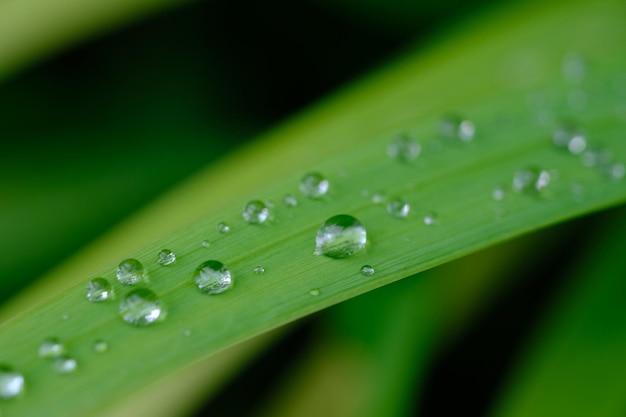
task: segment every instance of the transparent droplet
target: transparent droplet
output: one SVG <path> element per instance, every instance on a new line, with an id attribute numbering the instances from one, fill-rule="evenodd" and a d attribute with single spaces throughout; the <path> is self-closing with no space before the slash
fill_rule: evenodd
<path id="1" fill-rule="evenodd" d="M 409 162 L 415 160 L 419 155 L 421 151 L 421 145 L 407 134 L 401 134 L 395 137 L 388 146 L 387 151 L 388 156 L 393 159 L 404 162 Z"/>
<path id="2" fill-rule="evenodd" d="M 132 285 L 140 281 L 143 281 L 145 277 L 143 265 L 138 260 L 130 258 L 122 261 L 117 268 L 116 275 L 119 282 L 125 285 Z"/>
<path id="3" fill-rule="evenodd" d="M 502 201 L 506 197 L 506 193 L 503 187 L 499 186 L 496 186 L 492 191 L 492 198 L 496 201 Z"/>
<path id="4" fill-rule="evenodd" d="M 615 180 L 620 180 L 624 178 L 626 172 L 626 168 L 624 164 L 620 163 L 615 163 L 610 165 L 605 169 L 605 173 L 610 179 Z"/>
<path id="5" fill-rule="evenodd" d="M 95 341 L 94 342 L 93 347 L 93 351 L 96 353 L 103 353 L 107 352 L 109 347 L 108 343 L 105 340 L 99 339 Z"/>
<path id="6" fill-rule="evenodd" d="M 263 274 L 265 272 L 265 268 L 261 266 L 258 266 L 254 268 L 254 272 L 257 274 Z"/>
<path id="7" fill-rule="evenodd" d="M 90 279 L 86 287 L 86 296 L 89 301 L 94 302 L 98 302 L 113 298 L 113 289 L 109 281 L 104 278 L 98 278 Z"/>
<path id="8" fill-rule="evenodd" d="M 228 269 L 223 263 L 215 260 L 209 260 L 199 265 L 193 273 L 193 281 L 201 292 L 211 295 L 219 294 L 227 290 L 231 287 L 233 282 L 230 271 Z"/>
<path id="9" fill-rule="evenodd" d="M 264 222 L 268 219 L 269 215 L 269 210 L 265 203 L 259 200 L 252 200 L 245 205 L 244 209 L 242 214 L 245 221 L 250 224 L 259 224 Z"/>
<path id="10" fill-rule="evenodd" d="M 219 233 L 228 233 L 230 230 L 230 226 L 224 222 L 219 222 L 218 224 L 217 222 L 216 228 Z"/>
<path id="11" fill-rule="evenodd" d="M 380 191 L 376 192 L 375 192 L 372 197 L 372 202 L 375 204 L 380 204 L 386 201 L 387 199 L 387 195 L 384 193 Z"/>
<path id="12" fill-rule="evenodd" d="M 569 125 L 560 125 L 553 131 L 552 138 L 553 143 L 558 147 L 568 150 L 571 154 L 582 154 L 587 145 L 587 140 L 583 133 L 578 129 Z"/>
<path id="13" fill-rule="evenodd" d="M 124 321 L 132 325 L 144 327 L 152 324 L 165 318 L 165 309 L 159 297 L 151 290 L 144 288 L 137 288 L 128 293 L 119 304 L 119 312 Z"/>
<path id="14" fill-rule="evenodd" d="M 467 142 L 473 140 L 475 133 L 475 127 L 474 123 L 468 120 L 464 120 L 459 124 L 458 133 L 459 137 L 462 141 Z"/>
<path id="15" fill-rule="evenodd" d="M 318 296 L 320 294 L 320 290 L 316 288 L 309 290 L 309 295 L 314 296 Z"/>
<path id="16" fill-rule="evenodd" d="M 602 147 L 592 147 L 583 152 L 581 156 L 581 160 L 583 164 L 588 167 L 603 167 L 607 166 L 611 164 L 613 160 L 613 156 L 610 150 Z"/>
<path id="17" fill-rule="evenodd" d="M 397 218 L 406 218 L 410 211 L 410 205 L 402 199 L 394 199 L 389 201 L 386 207 L 388 213 Z"/>
<path id="18" fill-rule="evenodd" d="M 77 363 L 76 359 L 66 356 L 62 356 L 55 359 L 52 363 L 52 368 L 56 373 L 61 374 L 69 374 L 74 372 L 77 367 Z"/>
<path id="19" fill-rule="evenodd" d="M 205 246 L 205 248 L 210 246 L 210 241 L 206 240 L 203 240 L 201 244 L 204 248 Z"/>
<path id="20" fill-rule="evenodd" d="M 428 226 L 434 225 L 438 223 L 438 217 L 436 213 L 434 212 L 430 212 L 426 214 L 423 219 L 424 224 Z"/>
<path id="21" fill-rule="evenodd" d="M 176 256 L 174 252 L 168 249 L 163 249 L 158 253 L 157 258 L 157 263 L 158 263 L 163 266 L 167 266 L 173 264 L 176 260 Z"/>
<path id="22" fill-rule="evenodd" d="M 587 67 L 584 57 L 577 53 L 573 52 L 568 54 L 563 58 L 562 69 L 563 75 L 566 81 L 573 84 L 577 84 L 583 81 L 586 75 Z"/>
<path id="23" fill-rule="evenodd" d="M 20 373 L 15 371 L 10 367 L 6 365 L 0 365 L 0 398 L 5 399 L 13 398 L 17 396 L 23 392 L 25 383 L 24 376 Z"/>
<path id="24" fill-rule="evenodd" d="M 549 172 L 535 167 L 528 168 L 525 168 L 518 171 L 514 174 L 512 186 L 513 190 L 518 193 L 529 193 L 542 191 L 547 188 L 550 183 L 551 178 Z"/>
<path id="25" fill-rule="evenodd" d="M 56 358 L 61 356 L 61 355 L 65 354 L 66 350 L 65 346 L 56 338 L 48 338 L 41 343 L 38 350 L 39 357 L 44 358 Z"/>
<path id="26" fill-rule="evenodd" d="M 443 138 L 459 140 L 463 142 L 467 142 L 472 141 L 475 135 L 476 128 L 472 121 L 453 115 L 448 115 L 440 120 L 439 127 L 439 133 Z"/>
<path id="27" fill-rule="evenodd" d="M 312 198 L 320 198 L 328 192 L 330 186 L 329 181 L 321 174 L 316 172 L 312 172 L 306 174 L 301 180 L 299 186 L 300 191 L 307 197 Z"/>
<path id="28" fill-rule="evenodd" d="M 367 240 L 367 235 L 365 227 L 355 218 L 349 215 L 336 215 L 326 220 L 318 230 L 315 241 L 316 245 L 314 255 L 324 255 L 333 258 L 343 258 L 348 257 L 360 251 L 365 247 Z"/>
<path id="29" fill-rule="evenodd" d="M 370 265 L 363 265 L 360 270 L 360 273 L 365 276 L 369 277 L 375 274 L 375 269 Z"/>
<path id="30" fill-rule="evenodd" d="M 283 198 L 283 203 L 288 207 L 295 207 L 298 205 L 298 201 L 297 199 L 294 195 L 290 194 L 286 194 Z"/>

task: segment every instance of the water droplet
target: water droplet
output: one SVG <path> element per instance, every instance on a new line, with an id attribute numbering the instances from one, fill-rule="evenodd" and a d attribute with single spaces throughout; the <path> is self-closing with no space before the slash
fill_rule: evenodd
<path id="1" fill-rule="evenodd" d="M 204 248 L 205 246 L 205 248 L 210 246 L 210 241 L 206 240 L 203 240 L 201 244 Z"/>
<path id="2" fill-rule="evenodd" d="M 68 320 L 70 316 L 68 314 L 64 314 L 63 316 L 62 314 L 62 320 Z"/>
<path id="3" fill-rule="evenodd" d="M 301 180 L 299 186 L 300 191 L 306 196 L 310 198 L 320 198 L 328 192 L 329 188 L 329 181 L 321 174 L 316 172 L 312 172 L 305 175 Z"/>
<path id="4" fill-rule="evenodd" d="M 192 331 L 189 329 L 185 329 L 182 331 L 182 335 L 186 337 L 190 337 L 192 335 Z"/>
<path id="5" fill-rule="evenodd" d="M 393 199 L 387 204 L 386 208 L 388 213 L 397 218 L 406 218 L 410 211 L 410 205 L 402 199 Z"/>
<path id="6" fill-rule="evenodd" d="M 213 295 L 219 294 L 229 289 L 233 282 L 230 271 L 228 269 L 223 263 L 215 260 L 209 260 L 199 265 L 194 272 L 193 277 L 193 282 L 195 283 L 199 290 L 206 294 Z"/>
<path id="7" fill-rule="evenodd" d="M 380 191 L 377 192 L 372 195 L 372 202 L 375 204 L 380 204 L 386 201 L 387 199 L 387 195 L 384 193 Z"/>
<path id="8" fill-rule="evenodd" d="M 520 193 L 527 193 L 543 191 L 550 183 L 551 178 L 549 172 L 535 167 L 531 167 L 529 168 L 525 168 L 518 171 L 514 174 L 512 187 L 515 192 Z"/>
<path id="9" fill-rule="evenodd" d="M 311 289 L 309 292 L 309 295 L 314 296 L 318 296 L 320 294 L 320 290 L 316 288 L 315 289 Z"/>
<path id="10" fill-rule="evenodd" d="M 107 342 L 101 339 L 97 339 L 99 340 L 94 341 L 93 347 L 93 351 L 96 353 L 104 353 L 108 351 L 109 346 Z"/>
<path id="11" fill-rule="evenodd" d="M 230 230 L 230 226 L 224 222 L 219 222 L 218 224 L 217 222 L 216 228 L 219 233 L 228 233 Z"/>
<path id="12" fill-rule="evenodd" d="M 61 374 L 69 374 L 74 372 L 77 367 L 77 363 L 76 359 L 66 356 L 62 356 L 55 359 L 52 363 L 52 368 L 56 373 Z"/>
<path id="13" fill-rule="evenodd" d="M 395 137 L 388 146 L 387 151 L 388 156 L 393 159 L 404 162 L 409 162 L 415 160 L 419 155 L 421 151 L 421 145 L 406 134 L 401 134 Z"/>
<path id="14" fill-rule="evenodd" d="M 283 203 L 288 207 L 295 207 L 298 205 L 298 201 L 297 199 L 294 195 L 290 194 L 286 194 L 283 198 Z"/>
<path id="15" fill-rule="evenodd" d="M 593 147 L 587 150 L 581 155 L 581 160 L 584 165 L 588 167 L 603 167 L 609 165 L 613 161 L 613 157 L 612 153 L 608 149 L 600 147 Z"/>
<path id="16" fill-rule="evenodd" d="M 424 217 L 423 221 L 425 225 L 429 226 L 434 225 L 438 223 L 438 217 L 436 213 L 434 212 L 428 212 Z"/>
<path id="17" fill-rule="evenodd" d="M 252 200 L 246 204 L 242 213 L 244 220 L 250 224 L 259 224 L 264 222 L 268 219 L 269 215 L 269 210 L 267 206 L 262 201 L 258 200 Z"/>
<path id="18" fill-rule="evenodd" d="M 620 163 L 616 163 L 612 164 L 606 168 L 605 172 L 608 177 L 613 180 L 620 180 L 624 178 L 626 172 L 626 168 L 624 164 Z"/>
<path id="19" fill-rule="evenodd" d="M 263 274 L 265 272 L 265 268 L 261 266 L 258 266 L 254 268 L 254 272 L 257 274 Z"/>
<path id="20" fill-rule="evenodd" d="M 455 139 L 464 142 L 472 141 L 475 135 L 475 126 L 473 122 L 454 115 L 450 115 L 441 119 L 439 126 L 439 132 L 442 137 L 449 139 Z"/>
<path id="21" fill-rule="evenodd" d="M 86 287 L 86 296 L 89 301 L 94 302 L 98 302 L 113 298 L 113 289 L 109 281 L 104 278 L 95 278 L 89 281 Z"/>
<path id="22" fill-rule="evenodd" d="M 172 264 L 176 261 L 176 257 L 175 253 L 168 249 L 163 249 L 158 253 L 157 258 L 157 263 L 163 266 L 167 266 Z"/>
<path id="23" fill-rule="evenodd" d="M 365 276 L 369 277 L 375 274 L 375 269 L 370 265 L 363 265 L 360 270 L 360 273 Z"/>
<path id="24" fill-rule="evenodd" d="M 39 357 L 44 358 L 54 358 L 58 357 L 62 355 L 66 352 L 65 346 L 56 338 L 49 338 L 44 340 L 40 346 L 38 351 Z"/>
<path id="25" fill-rule="evenodd" d="M 365 227 L 355 218 L 349 215 L 336 215 L 326 220 L 318 230 L 315 241 L 316 245 L 314 255 L 324 255 L 333 258 L 343 258 L 348 257 L 360 251 L 364 248 L 367 241 L 367 235 Z"/>
<path id="26" fill-rule="evenodd" d="M 144 267 L 138 260 L 130 258 L 122 261 L 117 268 L 116 275 L 119 282 L 125 285 L 132 285 L 140 281 L 144 280 L 145 276 L 144 271 Z"/>
<path id="27" fill-rule="evenodd" d="M 129 292 L 119 304 L 119 312 L 125 322 L 137 326 L 147 326 L 152 324 L 165 318 L 165 310 L 159 297 L 151 290 L 144 288 L 138 288 Z"/>
<path id="28" fill-rule="evenodd" d="M 586 75 L 587 70 L 587 66 L 584 58 L 580 54 L 573 52 L 566 54 L 563 59 L 562 68 L 563 75 L 566 81 L 573 84 L 577 84 L 583 81 Z"/>
<path id="29" fill-rule="evenodd" d="M 10 367 L 6 365 L 0 365 L 0 398 L 7 399 L 15 397 L 22 393 L 24 389 L 25 381 L 23 375 L 15 371 Z"/>
<path id="30" fill-rule="evenodd" d="M 498 186 L 494 188 L 492 192 L 492 198 L 496 201 L 502 201 L 506 197 L 506 193 L 503 187 L 499 186 Z"/>
<path id="31" fill-rule="evenodd" d="M 557 147 L 566 149 L 573 154 L 582 154 L 586 148 L 587 144 L 586 138 L 579 129 L 568 125 L 561 125 L 554 130 L 552 137 L 553 142 Z"/>

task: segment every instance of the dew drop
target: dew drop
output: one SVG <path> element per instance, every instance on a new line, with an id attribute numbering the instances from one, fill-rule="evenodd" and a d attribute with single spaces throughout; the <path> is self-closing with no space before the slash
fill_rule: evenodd
<path id="1" fill-rule="evenodd" d="M 108 299 L 113 298 L 113 289 L 109 281 L 104 278 L 98 278 L 90 279 L 86 287 L 86 297 L 89 301 L 93 302 L 97 302 L 104 301 Z"/>
<path id="2" fill-rule="evenodd" d="M 620 180 L 624 178 L 626 172 L 626 168 L 624 164 L 620 163 L 614 163 L 607 167 L 605 170 L 606 175 L 611 179 L 616 181 Z"/>
<path id="3" fill-rule="evenodd" d="M 269 210 L 265 203 L 259 200 L 252 200 L 245 205 L 244 209 L 242 214 L 245 221 L 250 224 L 259 224 L 264 222 L 268 219 L 269 215 Z"/>
<path id="4" fill-rule="evenodd" d="M 62 356 L 55 359 L 52 363 L 52 369 L 58 374 L 69 374 L 74 372 L 77 367 L 77 363 L 76 359 L 66 356 Z"/>
<path id="5" fill-rule="evenodd" d="M 263 274 L 265 272 L 265 268 L 261 266 L 258 266 L 254 268 L 254 272 L 257 274 Z"/>
<path id="6" fill-rule="evenodd" d="M 314 296 L 318 296 L 320 294 L 320 290 L 316 288 L 309 290 L 309 295 Z"/>
<path id="7" fill-rule="evenodd" d="M 93 344 L 93 350 L 95 353 L 99 353 L 99 354 L 107 352 L 109 347 L 108 343 L 104 340 L 101 339 L 97 339 Z"/>
<path id="8" fill-rule="evenodd" d="M 376 204 L 380 204 L 386 201 L 388 199 L 387 198 L 386 194 L 380 191 L 376 192 L 375 192 L 372 197 L 372 203 Z"/>
<path id="9" fill-rule="evenodd" d="M 400 134 L 393 139 L 387 148 L 387 153 L 390 158 L 404 162 L 410 162 L 416 159 L 419 155 L 421 151 L 421 145 L 407 134 Z"/>
<path id="10" fill-rule="evenodd" d="M 370 277 L 370 276 L 374 275 L 375 271 L 375 269 L 370 265 L 363 265 L 360 270 L 360 273 L 364 276 Z"/>
<path id="11" fill-rule="evenodd" d="M 506 197 L 506 193 L 503 187 L 499 186 L 496 186 L 492 191 L 492 198 L 496 201 L 502 201 Z"/>
<path id="12" fill-rule="evenodd" d="M 210 246 L 210 241 L 206 240 L 203 240 L 201 244 L 204 248 L 205 246 L 205 248 Z"/>
<path id="13" fill-rule="evenodd" d="M 165 318 L 165 310 L 159 297 L 151 290 L 144 288 L 137 288 L 128 293 L 119 304 L 119 312 L 124 321 L 132 325 L 144 327 L 152 324 Z"/>
<path id="14" fill-rule="evenodd" d="M 312 172 L 306 174 L 301 180 L 299 186 L 300 191 L 307 197 L 312 198 L 320 198 L 328 192 L 330 186 L 329 181 L 321 174 L 316 172 Z"/>
<path id="15" fill-rule="evenodd" d="M 588 167 L 602 167 L 610 165 L 613 160 L 613 155 L 608 149 L 600 147 L 593 147 L 586 150 L 581 156 L 581 160 L 583 164 Z"/>
<path id="16" fill-rule="evenodd" d="M 326 220 L 318 230 L 315 241 L 315 255 L 322 255 L 337 259 L 348 257 L 360 251 L 365 247 L 367 240 L 367 235 L 365 227 L 355 218 L 349 215 L 336 215 Z"/>
<path id="17" fill-rule="evenodd" d="M 122 261 L 117 267 L 116 276 L 119 282 L 125 285 L 132 285 L 140 281 L 144 280 L 145 276 L 144 271 L 144 267 L 138 260 L 130 258 Z"/>
<path id="18" fill-rule="evenodd" d="M 296 197 L 294 195 L 290 194 L 286 194 L 283 198 L 282 200 L 285 206 L 290 207 L 295 207 L 298 205 L 298 201 Z"/>
<path id="19" fill-rule="evenodd" d="M 217 222 L 216 228 L 219 233 L 228 233 L 230 230 L 230 226 L 224 222 L 219 222 L 218 224 Z"/>
<path id="20" fill-rule="evenodd" d="M 585 135 L 576 128 L 566 125 L 561 125 L 554 130 L 552 136 L 552 140 L 555 145 L 560 148 L 567 149 L 570 153 L 578 155 L 583 153 L 587 146 L 587 141 Z"/>
<path id="21" fill-rule="evenodd" d="M 543 191 L 545 189 L 549 186 L 551 178 L 549 172 L 535 167 L 528 168 L 525 168 L 518 171 L 514 174 L 512 186 L 513 190 L 518 193 L 530 193 Z"/>
<path id="22" fill-rule="evenodd" d="M 163 266 L 167 266 L 173 264 L 176 260 L 176 256 L 174 252 L 168 249 L 163 249 L 158 253 L 157 258 L 157 263 Z"/>
<path id="23" fill-rule="evenodd" d="M 423 219 L 424 224 L 428 226 L 436 225 L 438 222 L 438 217 L 436 213 L 434 212 L 430 212 L 426 214 Z"/>
<path id="24" fill-rule="evenodd" d="M 223 263 L 215 260 L 209 260 L 199 265 L 193 273 L 193 281 L 201 292 L 211 295 L 219 294 L 227 290 L 231 287 L 233 282 L 230 271 L 228 269 Z"/>
<path id="25" fill-rule="evenodd" d="M 441 119 L 439 125 L 439 133 L 443 138 L 459 140 L 463 142 L 471 142 L 474 138 L 476 129 L 474 123 L 471 121 L 452 114 Z"/>
<path id="26" fill-rule="evenodd" d="M 39 357 L 48 359 L 49 358 L 56 358 L 62 356 L 66 351 L 65 346 L 56 338 L 48 338 L 42 342 L 38 350 Z"/>
<path id="27" fill-rule="evenodd" d="M 402 199 L 393 199 L 387 204 L 386 208 L 388 213 L 397 218 L 406 218 L 410 211 L 410 205 Z"/>
<path id="28" fill-rule="evenodd" d="M 17 396 L 23 392 L 25 383 L 24 376 L 20 373 L 15 371 L 10 367 L 6 365 L 0 365 L 0 398 L 5 399 L 13 398 Z"/>

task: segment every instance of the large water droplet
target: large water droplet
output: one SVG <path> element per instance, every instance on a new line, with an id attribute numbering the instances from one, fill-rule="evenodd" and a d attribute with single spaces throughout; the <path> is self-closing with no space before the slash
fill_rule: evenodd
<path id="1" fill-rule="evenodd" d="M 89 281 L 86 288 L 86 296 L 89 301 L 94 302 L 98 302 L 113 298 L 113 289 L 109 281 L 104 278 L 95 278 Z"/>
<path id="2" fill-rule="evenodd" d="M 554 130 L 552 137 L 553 142 L 557 147 L 566 149 L 573 154 L 582 154 L 587 146 L 587 140 L 580 130 L 574 127 L 567 125 L 561 125 Z"/>
<path id="3" fill-rule="evenodd" d="M 299 186 L 300 191 L 306 196 L 310 198 L 320 198 L 328 192 L 330 186 L 329 181 L 321 174 L 316 172 L 312 172 L 306 174 L 301 180 Z"/>
<path id="4" fill-rule="evenodd" d="M 233 282 L 230 271 L 228 269 L 223 263 L 215 260 L 209 260 L 199 265 L 193 273 L 193 282 L 195 283 L 199 290 L 206 294 L 213 295 L 219 294 L 227 290 L 231 287 Z"/>
<path id="5" fill-rule="evenodd" d="M 386 207 L 388 213 L 397 218 L 406 218 L 410 211 L 410 205 L 402 199 L 397 198 L 390 201 L 389 202 Z"/>
<path id="6" fill-rule="evenodd" d="M 17 396 L 23 392 L 25 383 L 23 375 L 15 371 L 10 367 L 6 365 L 0 365 L 0 398 L 5 399 L 13 398 Z"/>
<path id="7" fill-rule="evenodd" d="M 176 254 L 172 251 L 168 249 L 163 249 L 158 253 L 157 258 L 157 263 L 163 266 L 168 266 L 172 264 L 176 261 Z"/>
<path id="8" fill-rule="evenodd" d="M 542 191 L 549 186 L 551 178 L 548 171 L 534 167 L 530 167 L 519 170 L 515 173 L 513 178 L 512 187 L 515 192 L 522 193 L 530 193 Z"/>
<path id="9" fill-rule="evenodd" d="M 363 265 L 360 270 L 360 273 L 365 276 L 369 277 L 375 274 L 375 269 L 370 265 Z"/>
<path id="10" fill-rule="evenodd" d="M 324 255 L 333 258 L 344 258 L 352 255 L 360 251 L 365 247 L 367 240 L 367 235 L 365 227 L 355 218 L 349 215 L 336 215 L 326 220 L 319 229 L 316 236 L 316 246 L 314 254 L 319 255 Z"/>
<path id="11" fill-rule="evenodd" d="M 246 204 L 242 213 L 244 220 L 250 224 L 259 224 L 264 222 L 268 219 L 269 215 L 269 210 L 265 203 L 259 200 L 252 200 Z"/>
<path id="12" fill-rule="evenodd" d="M 406 134 L 401 134 L 392 140 L 387 149 L 387 153 L 390 158 L 400 161 L 407 162 L 415 160 L 419 155 L 421 151 L 421 145 Z"/>
<path id="13" fill-rule="evenodd" d="M 472 141 L 475 135 L 476 128 L 473 122 L 455 115 L 449 115 L 443 118 L 442 118 L 439 124 L 439 133 L 443 138 L 459 140 L 463 142 L 468 142 Z"/>
<path id="14" fill-rule="evenodd" d="M 76 359 L 67 356 L 63 356 L 55 359 L 52 363 L 52 368 L 56 373 L 61 374 L 69 374 L 74 372 L 77 367 L 77 363 Z"/>
<path id="15" fill-rule="evenodd" d="M 96 353 L 103 353 L 107 352 L 109 347 L 108 343 L 104 340 L 100 339 L 95 340 L 93 346 L 93 351 Z"/>
<path id="16" fill-rule="evenodd" d="M 143 280 L 145 279 L 144 269 L 143 265 L 138 260 L 130 258 L 122 261 L 117 267 L 116 276 L 119 282 L 125 285 L 131 285 Z"/>
<path id="17" fill-rule="evenodd" d="M 159 297 L 151 290 L 144 288 L 137 288 L 128 293 L 119 304 L 119 312 L 125 322 L 137 326 L 147 326 L 152 324 L 165 318 L 165 309 Z"/>
<path id="18" fill-rule="evenodd" d="M 224 222 L 219 222 L 218 224 L 217 222 L 216 228 L 219 233 L 228 233 L 230 230 L 230 226 Z"/>
<path id="19" fill-rule="evenodd" d="M 39 357 L 44 358 L 56 358 L 62 356 L 66 351 L 65 346 L 56 338 L 48 338 L 42 342 L 38 350 Z"/>
<path id="20" fill-rule="evenodd" d="M 284 204 L 288 207 L 295 207 L 298 205 L 298 201 L 296 197 L 294 195 L 290 194 L 286 194 L 283 198 L 282 200 Z"/>

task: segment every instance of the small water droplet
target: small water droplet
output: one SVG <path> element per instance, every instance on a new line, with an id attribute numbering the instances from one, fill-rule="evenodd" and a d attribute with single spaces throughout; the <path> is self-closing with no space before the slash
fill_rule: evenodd
<path id="1" fill-rule="evenodd" d="M 157 263 L 163 266 L 168 266 L 172 264 L 176 261 L 176 256 L 174 252 L 168 249 L 163 249 L 158 253 L 157 258 Z"/>
<path id="2" fill-rule="evenodd" d="M 560 148 L 567 149 L 570 153 L 578 155 L 583 153 L 587 146 L 587 140 L 583 133 L 578 129 L 572 126 L 565 124 L 559 126 L 553 131 L 552 140 L 555 145 Z"/>
<path id="3" fill-rule="evenodd" d="M 113 298 L 113 289 L 109 281 L 104 278 L 98 278 L 90 279 L 86 287 L 86 296 L 89 301 L 94 302 L 98 302 Z"/>
<path id="4" fill-rule="evenodd" d="M 116 276 L 119 282 L 125 285 L 132 285 L 136 283 L 145 279 L 144 268 L 142 264 L 138 260 L 130 258 L 122 261 L 117 267 Z"/>
<path id="5" fill-rule="evenodd" d="M 581 156 L 581 160 L 583 164 L 588 167 L 604 167 L 608 165 L 613 161 L 613 157 L 612 153 L 608 149 L 600 147 L 593 147 L 586 150 Z"/>
<path id="6" fill-rule="evenodd" d="M 206 240 L 203 240 L 201 244 L 204 248 L 205 246 L 205 248 L 210 246 L 210 241 Z"/>
<path id="7" fill-rule="evenodd" d="M 164 319 L 166 315 L 164 307 L 158 296 L 151 290 L 144 288 L 137 288 L 128 293 L 119 304 L 119 312 L 124 321 L 132 325 L 144 327 Z"/>
<path id="8" fill-rule="evenodd" d="M 215 260 L 209 260 L 199 265 L 193 273 L 193 281 L 201 292 L 211 295 L 219 294 L 227 290 L 231 287 L 233 282 L 230 271 L 228 269 L 223 263 Z"/>
<path id="9" fill-rule="evenodd" d="M 419 155 L 421 151 L 421 145 L 407 134 L 398 134 L 387 147 L 387 153 L 390 158 L 404 162 L 410 162 L 416 159 Z"/>
<path id="10" fill-rule="evenodd" d="M 370 265 L 363 265 L 360 270 L 360 273 L 365 276 L 369 277 L 375 274 L 375 269 Z"/>
<path id="11" fill-rule="evenodd" d="M 62 356 L 55 359 L 52 363 L 52 368 L 56 373 L 61 374 L 69 374 L 74 372 L 77 367 L 77 363 L 76 359 L 66 356 Z"/>
<path id="12" fill-rule="evenodd" d="M 306 196 L 310 198 L 320 198 L 328 192 L 329 188 L 329 181 L 321 174 L 316 172 L 312 172 L 306 174 L 301 180 L 299 186 L 300 191 Z"/>
<path id="13" fill-rule="evenodd" d="M 624 178 L 626 172 L 626 168 L 624 164 L 620 163 L 614 163 L 609 166 L 605 169 L 605 173 L 610 179 L 615 180 L 620 180 Z"/>
<path id="14" fill-rule="evenodd" d="M 218 224 L 217 222 L 216 228 L 219 233 L 228 233 L 230 230 L 230 226 L 224 222 L 219 222 Z"/>
<path id="15" fill-rule="evenodd" d="M 504 188 L 502 186 L 498 186 L 493 189 L 492 194 L 492 198 L 496 201 L 502 201 L 506 197 L 506 193 Z"/>
<path id="16" fill-rule="evenodd" d="M 67 314 L 65 314 L 61 316 L 62 320 L 68 320 L 70 316 Z"/>
<path id="17" fill-rule="evenodd" d="M 513 190 L 518 193 L 525 193 L 540 192 L 547 188 L 550 183 L 551 178 L 549 172 L 532 166 L 528 168 L 525 168 L 518 171 L 514 174 L 512 186 Z"/>
<path id="18" fill-rule="evenodd" d="M 386 207 L 388 213 L 397 218 L 406 218 L 410 211 L 410 205 L 402 199 L 397 198 L 390 201 L 389 202 Z"/>
<path id="19" fill-rule="evenodd" d="M 587 70 L 587 66 L 585 60 L 581 54 L 575 52 L 571 52 L 566 55 L 563 59 L 562 65 L 562 69 L 563 75 L 566 81 L 573 84 L 577 84 L 583 81 L 586 75 Z"/>
<path id="20" fill-rule="evenodd" d="M 257 274 L 263 274 L 265 272 L 265 268 L 261 266 L 258 266 L 254 268 L 254 272 Z"/>
<path id="21" fill-rule="evenodd" d="M 24 376 L 20 373 L 15 371 L 7 365 L 0 365 L 0 398 L 5 399 L 13 398 L 17 396 L 23 392 L 25 383 Z"/>
<path id="22" fill-rule="evenodd" d="M 434 212 L 430 212 L 425 215 L 423 220 L 424 224 L 428 226 L 435 225 L 438 223 L 438 217 L 436 213 Z"/>
<path id="23" fill-rule="evenodd" d="M 324 255 L 333 258 L 343 258 L 348 257 L 360 251 L 365 247 L 367 240 L 367 235 L 365 227 L 355 218 L 349 215 L 336 215 L 326 220 L 318 230 L 315 241 L 315 255 Z"/>
<path id="24" fill-rule="evenodd" d="M 245 205 L 244 209 L 242 214 L 245 221 L 250 224 L 259 224 L 264 222 L 268 219 L 269 215 L 269 210 L 265 203 L 259 200 L 252 200 Z"/>
<path id="25" fill-rule="evenodd" d="M 439 132 L 442 137 L 449 139 L 455 139 L 464 142 L 471 142 L 474 138 L 476 129 L 473 122 L 455 115 L 448 115 L 440 120 L 439 127 Z"/>
<path id="26" fill-rule="evenodd" d="M 294 195 L 290 194 L 286 194 L 283 198 L 283 203 L 288 207 L 295 207 L 298 205 L 298 201 L 297 199 Z"/>
<path id="27" fill-rule="evenodd" d="M 314 296 L 318 296 L 320 294 L 320 290 L 316 288 L 309 290 L 309 295 Z"/>
<path id="28" fill-rule="evenodd" d="M 93 351 L 96 353 L 103 353 L 107 352 L 109 347 L 108 343 L 104 340 L 100 339 L 95 340 L 93 346 Z"/>
<path id="29" fill-rule="evenodd" d="M 66 352 L 65 346 L 56 338 L 48 338 L 42 342 L 42 343 L 39 347 L 38 351 L 39 357 L 44 358 L 54 358 L 58 357 L 62 355 Z"/>
<path id="30" fill-rule="evenodd" d="M 384 193 L 380 191 L 377 192 L 372 195 L 372 202 L 375 204 L 380 204 L 386 201 L 387 199 L 387 195 Z"/>

